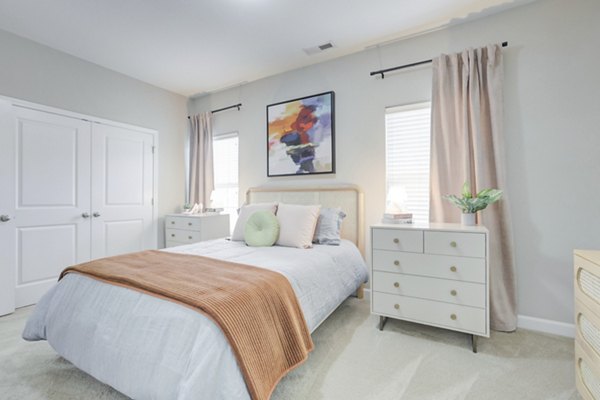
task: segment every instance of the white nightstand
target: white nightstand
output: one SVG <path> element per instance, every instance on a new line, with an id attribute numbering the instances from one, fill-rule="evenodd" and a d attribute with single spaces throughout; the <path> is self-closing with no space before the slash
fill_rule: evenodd
<path id="1" fill-rule="evenodd" d="M 213 239 L 222 238 L 226 237 L 230 235 L 229 214 L 170 214 L 165 216 L 165 235 L 166 247 L 171 247 Z"/>
<path id="2" fill-rule="evenodd" d="M 380 316 L 379 330 L 383 329 L 388 317 L 400 319 L 467 333 L 471 335 L 473 352 L 477 352 L 476 341 L 477 336 L 489 337 L 489 307 L 488 230 L 481 226 L 463 226 L 458 224 L 398 225 L 381 224 L 371 226 L 372 253 L 371 288 L 371 312 Z"/>

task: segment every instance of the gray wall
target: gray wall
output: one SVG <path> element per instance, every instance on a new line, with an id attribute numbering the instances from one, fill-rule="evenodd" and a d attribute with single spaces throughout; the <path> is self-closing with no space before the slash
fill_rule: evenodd
<path id="1" fill-rule="evenodd" d="M 184 177 L 183 146 L 187 120 L 186 98 L 55 50 L 31 41 L 0 30 L 0 94 L 40 104 L 157 130 L 159 146 L 158 207 L 160 219 L 159 228 L 159 247 L 164 244 L 163 214 L 175 211 L 184 201 Z"/>
<path id="2" fill-rule="evenodd" d="M 540 1 L 472 22 L 407 40 L 381 48 L 380 53 L 375 49 L 278 75 L 191 101 L 190 112 L 196 112 L 243 102 L 243 111 L 229 111 L 215 115 L 216 132 L 240 131 L 240 195 L 249 187 L 265 184 L 323 184 L 333 182 L 349 182 L 359 184 L 366 193 L 366 224 L 375 223 L 380 219 L 385 203 L 385 156 L 384 110 L 387 106 L 430 100 L 431 82 L 431 67 L 421 67 L 389 75 L 383 80 L 368 77 L 369 71 L 426 59 L 443 52 L 456 52 L 464 48 L 509 40 L 509 47 L 505 49 L 505 125 L 508 184 L 506 190 L 512 208 L 519 292 L 519 314 L 569 323 L 573 320 L 572 250 L 576 248 L 600 248 L 600 116 L 599 108 L 600 79 L 596 76 L 600 59 L 600 24 L 596 23 L 600 12 L 600 2 L 593 0 L 550 0 Z M 333 176 L 278 178 L 266 179 L 265 106 L 272 103 L 329 90 L 336 91 L 336 116 L 337 174 Z"/>

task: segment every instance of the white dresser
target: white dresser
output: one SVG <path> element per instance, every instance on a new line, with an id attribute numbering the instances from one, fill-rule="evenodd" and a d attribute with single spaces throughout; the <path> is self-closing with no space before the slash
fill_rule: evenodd
<path id="1" fill-rule="evenodd" d="M 166 247 L 171 247 L 213 239 L 222 238 L 226 237 L 230 235 L 229 214 L 170 214 L 165 216 L 165 235 Z"/>
<path id="2" fill-rule="evenodd" d="M 600 399 L 600 251 L 574 250 L 575 316 L 576 333 L 575 340 L 575 353 L 576 383 L 577 389 L 582 398 L 586 400 Z"/>
<path id="3" fill-rule="evenodd" d="M 489 308 L 488 231 L 484 226 L 467 227 L 459 224 L 398 225 L 381 224 L 371 226 L 372 259 L 371 282 L 371 312 L 380 316 L 379 330 L 383 329 L 388 317 L 420 323 L 467 333 L 471 335 L 473 351 L 477 352 L 476 341 L 477 336 L 489 337 Z"/>

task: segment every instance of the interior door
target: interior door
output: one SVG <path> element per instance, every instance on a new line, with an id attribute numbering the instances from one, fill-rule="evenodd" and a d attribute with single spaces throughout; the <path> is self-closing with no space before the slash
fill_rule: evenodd
<path id="1" fill-rule="evenodd" d="M 55 283 L 61 270 L 70 265 L 86 261 L 90 259 L 90 154 L 90 123 L 82 120 L 16 106 L 9 106 L 12 111 L 12 122 L 8 125 L 8 119 L 3 117 L 0 151 L 1 168 L 0 185 L 2 192 L 0 204 L 0 227 L 0 259 L 2 267 L 2 286 L 13 286 L 4 297 L 8 298 L 12 296 L 15 308 L 33 304 Z M 11 312 L 9 300 L 1 300 L 9 307 L 3 307 L 0 313 Z"/>
<path id="2" fill-rule="evenodd" d="M 14 185 L 14 171 L 15 167 L 14 146 L 14 129 L 16 120 L 12 106 L 9 102 L 0 99 L 0 316 L 13 312 L 15 308 L 15 260 L 14 251 L 15 247 L 14 238 L 14 194 L 11 190 Z"/>
<path id="3" fill-rule="evenodd" d="M 153 134 L 104 124 L 92 123 L 92 130 L 92 259 L 156 248 L 156 236 L 153 215 Z"/>

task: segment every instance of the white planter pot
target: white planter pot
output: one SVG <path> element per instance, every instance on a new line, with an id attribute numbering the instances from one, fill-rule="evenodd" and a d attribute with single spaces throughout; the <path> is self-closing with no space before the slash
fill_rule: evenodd
<path id="1" fill-rule="evenodd" d="M 476 225 L 476 213 L 462 213 L 461 216 L 461 224 L 465 226 L 472 226 Z"/>

